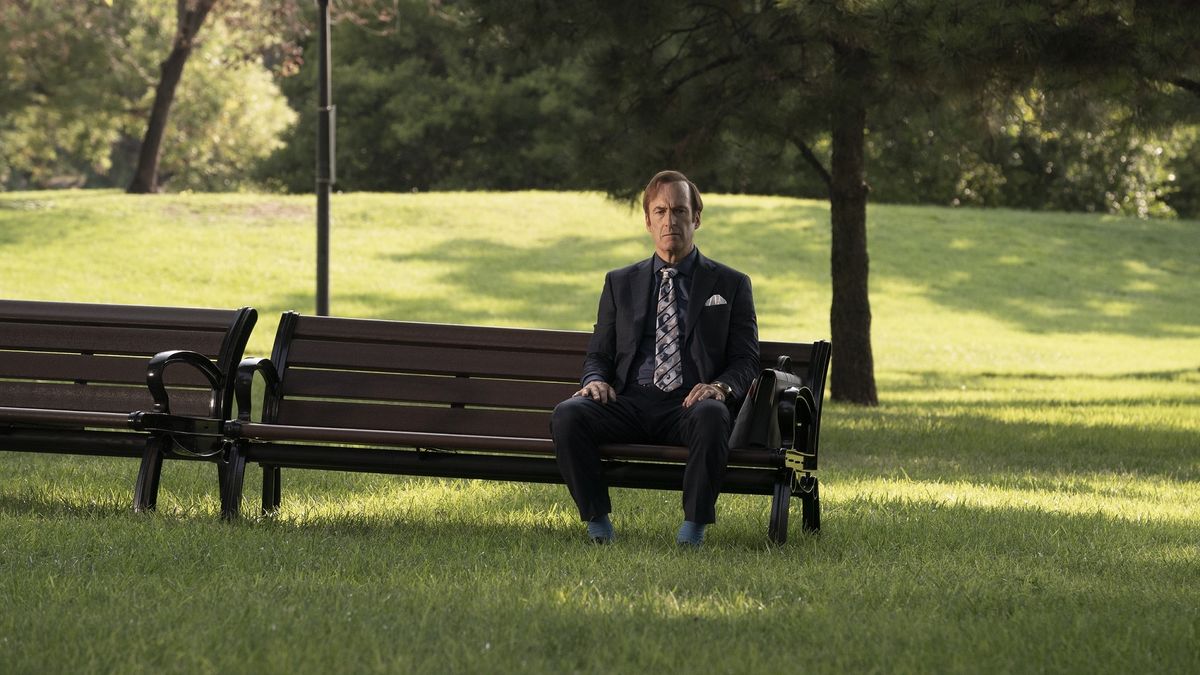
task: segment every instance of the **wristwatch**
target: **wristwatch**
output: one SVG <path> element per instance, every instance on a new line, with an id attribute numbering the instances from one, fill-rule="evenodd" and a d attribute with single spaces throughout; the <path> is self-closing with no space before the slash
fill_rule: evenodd
<path id="1" fill-rule="evenodd" d="M 730 399 L 732 395 L 732 388 L 728 385 L 722 382 L 718 381 L 712 381 L 711 386 L 715 387 L 721 391 L 725 399 Z"/>

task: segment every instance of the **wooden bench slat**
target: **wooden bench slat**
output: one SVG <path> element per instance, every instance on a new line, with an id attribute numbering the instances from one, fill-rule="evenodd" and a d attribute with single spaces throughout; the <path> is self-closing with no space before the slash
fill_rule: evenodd
<path id="1" fill-rule="evenodd" d="M 460 374 L 475 376 L 557 380 L 565 382 L 578 382 L 583 364 L 584 353 L 554 353 L 500 349 L 439 347 L 392 344 L 321 341 L 298 338 L 291 343 L 288 356 L 289 367 L 350 368 L 436 374 Z M 774 367 L 777 356 L 784 354 L 792 357 L 795 373 L 804 374 L 811 356 L 811 349 L 789 349 L 775 348 L 762 352 L 761 368 Z"/>
<path id="2" fill-rule="evenodd" d="M 581 355 L 586 352 L 589 335 L 583 332 L 442 324 L 428 324 L 398 321 L 304 316 L 299 317 L 294 335 L 298 339 L 315 339 L 420 345 L 432 345 L 467 348 L 504 349 L 545 352 L 561 352 Z"/>
<path id="3" fill-rule="evenodd" d="M 0 407 L 0 423 L 15 424 L 47 425 L 54 427 L 65 427 L 80 428 L 89 426 L 122 429 L 126 428 L 129 417 L 127 413 L 102 412 L 13 407 Z"/>
<path id="4" fill-rule="evenodd" d="M 549 438 L 549 412 L 540 412 L 370 404 L 358 404 L 332 401 L 286 400 L 281 402 L 277 422 L 281 424 L 426 432 L 445 432 L 489 436 L 512 436 L 528 438 Z"/>
<path id="5" fill-rule="evenodd" d="M 528 352 L 358 343 L 296 339 L 290 344 L 287 367 L 338 368 L 436 374 L 464 374 L 532 380 L 554 380 L 562 382 L 577 382 L 582 368 L 582 359 L 577 355 Z"/>
<path id="6" fill-rule="evenodd" d="M 766 341 L 768 342 L 760 342 L 760 361 L 765 369 L 775 366 L 777 356 L 786 355 L 790 357 L 797 373 L 802 373 L 808 366 L 812 359 L 812 344 L 798 344 Z"/>
<path id="7" fill-rule="evenodd" d="M 293 339 L 301 339 L 468 348 L 575 354 L 581 359 L 586 353 L 590 333 L 579 331 L 528 329 L 442 324 L 427 324 L 397 321 L 304 316 L 299 317 Z M 760 350 L 764 367 L 773 366 L 778 355 L 787 354 L 798 365 L 806 365 L 811 361 L 812 345 L 773 341 L 760 341 Z"/>
<path id="8" fill-rule="evenodd" d="M 307 469 L 349 471 L 548 483 L 561 483 L 561 476 L 554 461 L 547 458 L 510 456 L 502 457 L 461 453 L 423 453 L 400 450 L 378 450 L 362 448 L 340 448 L 338 454 L 332 454 L 326 447 L 299 445 L 275 445 L 268 443 L 250 443 L 245 452 L 247 459 L 271 465 Z M 658 463 L 636 462 L 621 462 L 604 466 L 605 477 L 611 486 L 677 490 L 682 482 L 683 465 Z M 722 493 L 771 495 L 774 487 L 775 472 L 759 469 L 730 467 L 725 473 Z"/>
<path id="9" fill-rule="evenodd" d="M 8 300 L 0 303 L 0 321 L 47 322 L 105 326 L 124 326 L 139 325 L 176 328 L 187 330 L 226 330 L 237 314 L 235 310 L 103 304 Z"/>
<path id="10" fill-rule="evenodd" d="M 6 324 L 0 332 L 0 349 L 25 349 L 47 351 L 74 351 L 101 354 L 151 355 L 170 349 L 189 349 L 213 358 L 218 354 L 225 335 L 224 331 L 204 331 L 144 328 L 108 327 L 93 327 L 83 328 L 49 324 Z"/>
<path id="11" fill-rule="evenodd" d="M 151 410 L 154 403 L 146 385 L 136 386 L 82 385 L 66 383 L 0 381 L 0 406 L 103 412 L 127 413 L 138 410 Z M 208 416 L 209 411 L 210 392 L 191 389 L 168 388 L 173 413 Z"/>
<path id="12" fill-rule="evenodd" d="M 550 409 L 573 394 L 579 388 L 576 382 L 561 383 L 399 374 L 315 370 L 292 368 L 288 372 L 283 391 L 283 396 L 371 399 L 395 401 Z"/>
<path id="13" fill-rule="evenodd" d="M 0 351 L 0 378 L 59 380 L 82 380 L 90 382 L 145 384 L 148 361 L 146 357 L 103 356 L 41 352 L 15 351 Z M 168 368 L 165 372 L 165 379 L 168 385 L 195 386 L 208 386 L 207 379 L 193 368 L 180 366 Z"/>
<path id="14" fill-rule="evenodd" d="M 553 453 L 553 442 L 548 438 L 530 438 L 522 437 L 475 435 L 445 432 L 427 432 L 382 430 L 375 427 L 367 428 L 323 427 L 304 425 L 276 423 L 249 423 L 241 422 L 237 424 L 239 437 L 267 441 L 305 441 L 343 443 L 357 443 L 369 445 L 423 447 L 440 447 L 456 449 L 476 448 L 482 450 L 497 450 L 514 452 Z"/>
<path id="15" fill-rule="evenodd" d="M 31 452 L 136 458 L 143 457 L 146 441 L 144 433 L 122 432 L 117 426 L 99 419 L 93 424 L 90 420 L 81 425 L 88 428 L 67 428 L 56 422 L 45 428 L 12 427 L 0 435 L 0 450 L 20 452 Z"/>
<path id="16" fill-rule="evenodd" d="M 515 454 L 554 455 L 553 441 L 549 438 L 473 435 L 450 433 L 381 430 L 376 428 L 367 429 L 318 427 L 278 424 L 243 423 L 239 426 L 242 437 L 261 440 L 355 443 L 366 445 L 435 448 L 452 450 L 498 452 Z M 601 447 L 602 456 L 609 459 L 631 459 L 647 461 L 663 461 L 686 462 L 688 450 L 684 447 L 635 444 L 609 444 Z M 782 466 L 782 459 L 763 449 L 751 448 L 735 448 L 730 451 L 729 465 L 736 466 L 773 467 Z"/>

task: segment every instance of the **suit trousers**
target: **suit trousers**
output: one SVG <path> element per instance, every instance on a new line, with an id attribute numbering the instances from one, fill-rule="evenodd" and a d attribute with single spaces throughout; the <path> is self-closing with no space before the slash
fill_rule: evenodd
<path id="1" fill-rule="evenodd" d="M 608 443 L 655 443 L 687 446 L 689 450 L 683 481 L 683 507 L 686 520 L 706 524 L 715 522 L 715 504 L 720 491 L 728 459 L 731 416 L 726 403 L 708 398 L 684 409 L 682 403 L 690 388 L 685 386 L 671 392 L 663 392 L 656 387 L 633 384 L 609 403 L 603 404 L 587 397 L 575 397 L 562 402 L 554 410 L 551 421 L 557 463 L 582 519 L 588 521 L 611 512 L 608 484 L 603 476 L 599 446 Z"/>

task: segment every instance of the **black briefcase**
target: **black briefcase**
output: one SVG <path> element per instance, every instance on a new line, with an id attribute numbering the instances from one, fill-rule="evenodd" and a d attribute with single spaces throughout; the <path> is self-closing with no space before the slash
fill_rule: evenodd
<path id="1" fill-rule="evenodd" d="M 730 438 L 730 448 L 758 447 L 767 448 L 780 448 L 782 441 L 777 416 L 777 411 L 781 393 L 790 387 L 805 388 L 801 377 L 792 373 L 790 361 L 787 356 L 780 356 L 775 368 L 763 370 L 760 375 L 751 386 L 737 416 Z"/>

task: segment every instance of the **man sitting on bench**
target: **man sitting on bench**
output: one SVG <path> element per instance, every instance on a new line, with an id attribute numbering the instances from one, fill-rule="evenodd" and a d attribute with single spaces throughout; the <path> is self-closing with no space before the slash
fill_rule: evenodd
<path id="1" fill-rule="evenodd" d="M 643 206 L 646 229 L 654 241 L 654 256 L 607 274 L 581 380 L 582 389 L 556 407 L 550 422 L 558 465 L 593 542 L 610 543 L 615 539 L 608 488 L 603 475 L 599 447 L 606 443 L 656 443 L 688 446 L 689 453 L 684 475 L 683 498 L 684 520 L 675 539 L 680 545 L 700 546 L 707 525 L 715 522 L 715 505 L 728 459 L 731 424 L 730 404 L 744 396 L 759 370 L 757 326 L 749 276 L 703 256 L 692 241 L 701 224 L 702 198 L 696 186 L 678 171 L 660 171 L 645 188 Z"/>

